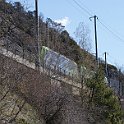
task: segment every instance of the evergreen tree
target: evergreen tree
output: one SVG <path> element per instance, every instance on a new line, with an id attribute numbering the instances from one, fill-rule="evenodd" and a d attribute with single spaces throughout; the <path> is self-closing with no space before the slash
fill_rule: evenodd
<path id="1" fill-rule="evenodd" d="M 100 115 L 106 119 L 106 123 L 113 124 L 121 124 L 122 114 L 121 108 L 118 97 L 114 95 L 114 93 L 111 88 L 108 87 L 106 83 L 105 85 L 104 77 L 104 73 L 102 69 L 100 68 L 99 68 L 91 79 L 88 80 L 87 85 L 91 90 L 92 91 L 90 99 L 90 104 L 91 102 L 92 107 L 96 108 L 96 107 L 101 109 L 98 110 L 102 110 L 98 112 L 102 114 Z"/>

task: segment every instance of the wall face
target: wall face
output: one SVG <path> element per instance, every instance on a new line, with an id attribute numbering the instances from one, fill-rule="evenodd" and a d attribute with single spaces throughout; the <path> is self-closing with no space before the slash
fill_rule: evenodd
<path id="1" fill-rule="evenodd" d="M 67 83 L 77 87 L 81 88 L 81 84 L 78 82 L 80 81 L 77 76 L 72 77 L 68 75 L 64 74 L 63 73 L 56 70 L 56 68 L 54 69 L 49 68 L 45 66 L 40 66 L 40 68 L 37 67 L 39 66 L 36 66 L 36 63 L 31 61 L 28 59 L 26 59 L 21 56 L 16 54 L 11 51 L 9 51 L 1 46 L 0 47 L 0 53 L 5 56 L 14 60 L 21 64 L 22 64 L 28 67 L 29 68 L 37 70 L 39 70 L 37 69 L 41 70 L 39 71 L 49 76 L 51 76 L 51 79 L 53 75 L 55 80 L 55 76 L 57 78 L 61 78 L 58 80 L 60 80 Z M 29 56 L 31 57 L 29 58 L 32 58 L 33 54 Z M 66 76 L 66 80 L 65 78 Z"/>
<path id="2" fill-rule="evenodd" d="M 17 62 L 16 61 L 1 54 L 0 55 L 0 76 L 1 84 L 3 84 L 9 88 L 11 92 L 14 92 L 19 95 L 26 100 L 26 102 L 35 107 L 37 112 L 45 118 L 45 120 L 49 120 L 49 116 L 53 115 L 53 114 L 57 112 L 57 115 L 55 116 L 58 116 L 60 111 L 62 111 L 62 109 L 67 112 L 71 110 L 66 111 L 65 109 L 66 101 L 71 100 L 71 99 L 66 96 L 73 96 L 72 94 L 73 92 L 76 96 L 78 91 L 79 94 L 79 90 L 77 87 L 73 88 L 73 86 L 69 84 L 67 84 L 61 81 L 55 79 L 51 79 L 51 77 L 43 73 L 39 73 L 39 71 L 29 68 L 26 66 Z M 73 111 L 78 111 L 77 110 L 72 106 L 71 108 L 75 110 Z M 68 120 L 63 120 L 64 124 L 69 123 L 65 122 Z M 67 106 L 69 107 L 71 103 L 69 101 L 69 104 Z M 68 119 L 71 118 L 71 115 L 70 115 Z"/>
<path id="3" fill-rule="evenodd" d="M 28 123 L 37 124 L 44 124 L 43 119 L 39 119 L 39 117 L 36 112 L 34 108 L 32 106 L 25 102 L 25 100 L 16 94 L 9 91 L 8 92 L 8 88 L 4 86 L 0 85 L 0 100 L 1 98 L 0 103 L 0 124 L 6 124 L 4 123 L 8 124 L 8 122 L 13 120 L 13 122 L 11 123 L 18 124 L 23 123 L 30 124 Z M 14 118 L 16 119 L 13 119 Z"/>

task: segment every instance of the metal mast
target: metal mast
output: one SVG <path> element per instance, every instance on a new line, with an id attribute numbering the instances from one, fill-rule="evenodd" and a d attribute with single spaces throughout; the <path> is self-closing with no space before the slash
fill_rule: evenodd
<path id="1" fill-rule="evenodd" d="M 94 18 L 94 24 L 95 36 L 95 41 L 96 53 L 96 60 L 98 63 L 98 54 L 97 41 L 97 34 L 96 21 L 98 18 L 95 14 L 93 17 L 89 17 L 91 18 L 89 19 Z"/>
<path id="2" fill-rule="evenodd" d="M 39 32 L 39 23 L 38 10 L 38 0 L 35 0 L 35 12 L 36 26 L 36 42 L 37 40 L 36 45 L 36 58 L 37 64 L 36 65 L 40 71 L 41 60 L 40 62 L 40 45 L 39 41 L 40 43 Z"/>

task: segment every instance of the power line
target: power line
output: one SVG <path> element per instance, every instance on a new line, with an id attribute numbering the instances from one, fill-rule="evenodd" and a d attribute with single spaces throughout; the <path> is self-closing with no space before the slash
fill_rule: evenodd
<path id="1" fill-rule="evenodd" d="M 122 42 L 124 42 L 124 40 L 121 36 L 120 38 L 120 35 L 118 34 L 110 28 L 110 26 L 104 24 L 102 20 L 101 22 L 101 18 L 100 21 L 98 18 L 98 22 L 108 31 L 115 37 L 121 41 Z M 75 0 L 72 1 L 82 10 L 90 16 L 92 16 L 92 13 L 91 15 L 92 12 L 82 3 L 83 2 L 79 0 L 78 2 Z M 82 5 L 84 6 L 86 7 L 82 7 Z"/>
<path id="2" fill-rule="evenodd" d="M 80 14 L 82 14 L 82 11 L 85 16 L 89 17 L 89 14 L 87 12 L 89 11 L 85 9 L 84 7 L 81 7 L 79 3 L 77 3 L 77 1 L 73 1 L 74 3 L 73 4 L 71 0 L 66 0 L 66 2 L 68 2 L 70 6 L 71 5 L 74 9 L 81 13 Z M 76 6 L 75 5 L 76 5 Z M 86 10 L 86 11 L 85 10 Z M 87 12 L 86 11 L 87 11 Z M 90 13 L 90 12 L 89 13 Z M 90 15 L 91 15 L 91 14 Z"/>
<path id="3" fill-rule="evenodd" d="M 79 7 L 79 8 L 85 12 L 90 16 L 92 16 L 92 15 L 87 9 L 83 7 L 75 0 L 72 1 Z"/>
<path id="4" fill-rule="evenodd" d="M 123 40 L 118 34 L 111 30 L 111 29 L 98 19 L 98 22 L 107 30 L 114 36 L 121 41 L 124 42 L 124 38 Z"/>
<path id="5" fill-rule="evenodd" d="M 110 28 L 110 26 L 106 26 L 103 22 L 104 21 L 99 21 L 102 19 L 99 20 L 98 18 L 99 23 L 106 29 L 113 35 L 121 41 L 124 42 L 124 39 L 121 38 L 120 35 L 119 35 Z M 91 10 L 90 12 L 89 10 L 82 2 L 82 1 L 79 0 L 81 4 L 83 4 L 83 7 L 84 5 L 87 10 L 86 11 L 90 14 L 91 14 Z M 72 0 L 74 1 L 76 0 Z M 81 5 L 80 4 L 80 6 L 81 6 Z"/>
<path id="6" fill-rule="evenodd" d="M 79 0 L 79 3 L 84 6 L 82 7 L 85 8 L 88 12 L 89 13 L 91 14 L 89 15 L 94 15 L 94 13 L 92 13 L 90 9 L 86 6 L 84 4 L 81 0 Z"/>
<path id="7" fill-rule="evenodd" d="M 98 21 L 104 29 L 110 33 L 116 38 L 116 40 L 118 39 L 119 41 L 124 42 L 124 39 L 117 32 L 113 31 L 113 29 L 109 25 L 106 25 L 105 23 L 103 23 L 104 21 L 101 21 L 101 19 L 100 20 L 98 19 Z M 78 2 L 74 0 L 73 1 L 82 11 L 85 12 L 88 16 L 92 16 L 92 14 L 91 14 L 92 12 L 79 0 Z M 117 63 L 117 60 L 116 59 L 113 60 L 115 63 L 114 63 L 115 67 L 117 64 L 116 63 Z M 110 63 L 113 63 L 113 62 L 111 62 L 110 60 L 109 61 Z M 80 11 L 80 13 L 83 13 Z M 83 5 L 83 8 L 82 5 Z M 75 9 L 77 10 L 76 8 Z M 78 10 L 80 10 L 78 9 Z M 80 2 L 79 1 L 80 1 Z M 73 6 L 74 7 L 74 6 Z M 85 6 L 85 7 L 84 6 Z"/>

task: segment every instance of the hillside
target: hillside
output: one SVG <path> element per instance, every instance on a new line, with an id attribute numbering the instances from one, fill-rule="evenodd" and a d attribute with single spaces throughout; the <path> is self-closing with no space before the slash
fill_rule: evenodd
<path id="1" fill-rule="evenodd" d="M 0 88 L 3 89 L 5 86 L 5 90 L 1 90 L 0 95 L 0 113 L 1 111 L 0 121 L 2 122 L 7 119 L 7 124 L 11 123 L 14 124 L 42 124 L 42 122 L 48 124 L 103 124 L 122 124 L 122 117 L 123 115 L 121 111 L 119 99 L 111 89 L 106 85 L 104 80 L 105 76 L 105 65 L 103 61 L 99 64 L 99 68 L 95 68 L 97 63 L 94 56 L 87 51 L 83 49 L 77 44 L 75 40 L 70 37 L 68 32 L 64 28 L 61 24 L 56 23 L 49 18 L 45 22 L 41 16 L 39 22 L 39 38 L 40 50 L 41 46 L 45 46 L 60 54 L 65 56 L 76 63 L 79 71 L 81 83 L 80 96 L 74 96 L 72 93 L 72 87 L 71 87 L 64 83 L 60 86 L 58 85 L 59 81 L 53 81 L 55 85 L 51 86 L 52 80 L 51 78 L 43 74 L 39 74 L 38 70 L 33 70 L 26 67 L 1 55 L 0 62 L 0 68 L 1 72 L 0 79 Z M 20 2 L 10 3 L 5 2 L 5 0 L 0 0 L 0 46 L 27 60 L 36 64 L 37 59 L 38 47 L 36 33 L 36 28 L 35 11 L 26 11 L 23 6 Z M 108 64 L 108 75 L 110 78 L 114 76 L 115 79 L 121 80 L 122 84 L 124 75 L 121 72 L 119 77 L 118 74 L 119 72 L 115 66 Z M 11 98 L 14 99 L 13 104 L 9 104 Z M 87 72 L 91 78 L 86 78 L 85 76 Z M 5 111 L 6 109 L 10 111 L 10 115 Z M 83 67 L 87 70 L 84 73 Z M 27 117 L 24 117 L 24 113 L 26 113 Z M 90 72 L 94 72 L 91 76 Z M 5 103 L 8 102 L 7 106 Z M 4 109 L 1 108 L 4 106 Z"/>

